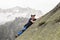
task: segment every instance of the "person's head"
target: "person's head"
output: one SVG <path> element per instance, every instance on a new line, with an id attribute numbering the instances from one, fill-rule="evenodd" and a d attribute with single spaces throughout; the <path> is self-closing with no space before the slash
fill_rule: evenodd
<path id="1" fill-rule="evenodd" d="M 31 15 L 31 18 L 34 19 L 36 15 Z"/>

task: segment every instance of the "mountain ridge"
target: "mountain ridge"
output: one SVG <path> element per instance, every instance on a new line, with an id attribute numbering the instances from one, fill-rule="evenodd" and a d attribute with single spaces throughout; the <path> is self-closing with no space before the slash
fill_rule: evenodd
<path id="1" fill-rule="evenodd" d="M 30 18 L 31 14 L 35 14 L 36 16 L 36 18 L 38 18 L 42 16 L 43 15 L 41 11 L 39 10 L 37 10 L 29 8 L 24 8 L 17 6 L 16 7 L 5 9 L 1 9 L 0 7 L 0 21 L 1 19 L 0 23 L 6 23 L 6 22 L 14 20 L 16 17 L 21 17 L 19 18 L 23 17 L 26 18 Z"/>

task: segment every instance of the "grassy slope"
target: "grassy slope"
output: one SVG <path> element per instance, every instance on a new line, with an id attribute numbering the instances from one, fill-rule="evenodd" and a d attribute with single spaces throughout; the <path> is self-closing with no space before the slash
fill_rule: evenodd
<path id="1" fill-rule="evenodd" d="M 24 32 L 21 36 L 16 39 L 17 40 L 60 40 L 60 2 L 56 7 L 47 14 L 42 17 L 42 18 L 37 20 L 35 24 L 34 24 Z"/>

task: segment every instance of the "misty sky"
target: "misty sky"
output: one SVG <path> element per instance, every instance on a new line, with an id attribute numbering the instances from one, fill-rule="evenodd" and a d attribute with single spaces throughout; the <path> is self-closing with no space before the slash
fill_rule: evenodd
<path id="1" fill-rule="evenodd" d="M 41 10 L 44 14 L 45 13 L 49 11 L 57 5 L 60 1 L 60 0 L 0 0 L 0 8 L 4 9 L 11 8 L 17 6 L 23 7 L 24 8 L 29 7 L 37 10 Z"/>

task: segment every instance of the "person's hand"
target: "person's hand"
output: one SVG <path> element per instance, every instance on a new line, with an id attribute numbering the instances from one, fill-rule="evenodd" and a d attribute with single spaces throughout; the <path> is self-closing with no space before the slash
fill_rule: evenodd
<path id="1" fill-rule="evenodd" d="M 32 23 L 35 23 L 35 21 L 31 20 Z"/>

